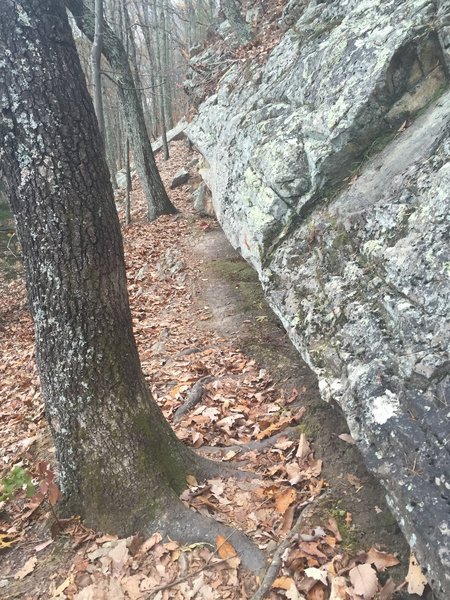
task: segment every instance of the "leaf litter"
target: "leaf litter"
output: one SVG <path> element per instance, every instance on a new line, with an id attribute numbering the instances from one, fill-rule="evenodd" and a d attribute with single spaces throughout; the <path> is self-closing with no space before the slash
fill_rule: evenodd
<path id="1" fill-rule="evenodd" d="M 171 199 L 181 212 L 174 216 L 165 216 L 150 224 L 145 221 L 145 201 L 137 180 L 133 180 L 132 223 L 125 227 L 122 203 L 117 204 L 124 236 L 128 286 L 135 334 L 144 372 L 152 392 L 170 423 L 197 381 L 207 377 L 200 400 L 173 425 L 180 439 L 200 451 L 220 450 L 223 460 L 232 460 L 258 475 L 258 479 L 242 480 L 216 478 L 202 483 L 189 475 L 181 500 L 195 511 L 243 531 L 268 555 L 268 562 L 291 530 L 301 508 L 319 498 L 328 485 L 321 475 L 322 467 L 304 433 L 291 434 L 305 413 L 297 404 L 301 391 L 288 398 L 274 384 L 269 373 L 240 349 L 214 331 L 196 325 L 211 320 L 210 308 L 196 303 L 197 283 L 202 277 L 202 266 L 190 250 L 200 237 L 219 225 L 212 219 L 200 218 L 194 214 L 188 184 L 170 191 Z M 146 539 L 137 536 L 121 539 L 88 530 L 77 518 L 57 521 L 53 508 L 59 497 L 54 451 L 44 418 L 44 410 L 34 358 L 33 326 L 27 309 L 24 283 L 20 277 L 5 284 L 7 289 L 0 299 L 0 330 L 2 354 L 0 364 L 0 432 L 3 441 L 0 459 L 0 481 L 17 465 L 33 479 L 37 492 L 30 498 L 22 487 L 0 506 L 0 598 L 89 600 L 114 599 L 247 599 L 258 593 L 259 578 L 244 571 L 232 543 L 218 536 L 215 548 L 203 543 L 185 545 L 162 538 L 157 531 Z M 342 535 L 333 517 L 304 523 L 283 554 L 266 598 L 349 600 L 391 599 L 396 587 L 378 575 L 398 562 L 395 556 L 374 548 L 357 556 L 348 556 L 342 545 Z M 192 153 L 183 142 L 173 142 L 170 161 L 157 160 L 167 190 L 173 174 L 192 159 Z M 423 587 L 423 579 L 411 572 L 408 584 L 418 593 Z M 272 444 L 251 446 L 252 442 L 262 443 L 278 433 Z M 351 528 L 351 515 L 347 512 L 346 523 Z"/>

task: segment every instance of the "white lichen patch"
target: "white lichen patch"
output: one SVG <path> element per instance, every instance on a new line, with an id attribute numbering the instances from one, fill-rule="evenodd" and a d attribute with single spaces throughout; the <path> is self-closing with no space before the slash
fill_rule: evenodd
<path id="1" fill-rule="evenodd" d="M 384 395 L 373 398 L 371 409 L 371 415 L 374 422 L 381 425 L 386 423 L 391 418 L 400 413 L 400 405 L 397 396 L 389 390 L 386 390 Z"/>

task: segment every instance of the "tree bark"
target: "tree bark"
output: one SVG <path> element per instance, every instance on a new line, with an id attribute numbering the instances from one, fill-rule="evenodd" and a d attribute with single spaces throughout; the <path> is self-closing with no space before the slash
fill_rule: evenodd
<path id="1" fill-rule="evenodd" d="M 105 141 L 105 123 L 103 105 L 103 99 L 101 77 L 101 63 L 102 49 L 103 27 L 103 0 L 95 0 L 95 29 L 94 40 L 92 45 L 91 58 L 92 72 L 94 105 L 100 131 L 103 141 Z"/>
<path id="2" fill-rule="evenodd" d="M 240 43 L 244 44 L 249 42 L 252 36 L 250 30 L 241 13 L 240 7 L 237 0 L 220 0 L 220 5 L 233 30 L 236 34 Z"/>
<path id="3" fill-rule="evenodd" d="M 144 193 L 147 200 L 148 212 L 148 220 L 153 220 L 163 214 L 173 214 L 177 212 L 167 195 L 157 169 L 146 128 L 142 104 L 139 99 L 135 86 L 127 55 L 121 42 L 104 21 L 103 26 L 103 54 L 116 73 L 119 83 L 119 96 L 122 105 L 134 159 Z M 92 11 L 84 5 L 83 0 L 65 0 L 65 4 L 72 14 L 80 30 L 92 41 L 94 40 L 95 20 Z"/>
<path id="4" fill-rule="evenodd" d="M 0 130 L 2 167 L 23 253 L 29 302 L 35 326 L 37 361 L 47 416 L 54 439 L 59 467 L 59 480 L 68 513 L 80 515 L 91 527 L 124 535 L 158 529 L 176 538 L 192 541 L 194 537 L 214 542 L 216 533 L 231 535 L 249 566 L 259 569 L 264 562 L 246 538 L 186 509 L 176 496 L 184 487 L 188 472 L 200 477 L 213 473 L 212 464 L 200 458 L 178 440 L 149 392 L 139 362 L 128 301 L 121 233 L 97 122 L 63 5 L 59 0 L 0 0 L 2 51 L 0 55 Z"/>

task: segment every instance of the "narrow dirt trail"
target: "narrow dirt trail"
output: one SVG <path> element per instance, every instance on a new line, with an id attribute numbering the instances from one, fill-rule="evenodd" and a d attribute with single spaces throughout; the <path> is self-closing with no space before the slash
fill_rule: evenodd
<path id="1" fill-rule="evenodd" d="M 267 597 L 284 599 L 291 583 L 309 600 L 326 598 L 332 582 L 325 577 L 330 568 L 346 577 L 357 564 L 371 565 L 366 553 L 375 543 L 380 550 L 398 553 L 404 568 L 407 563 L 407 548 L 384 502 L 381 489 L 367 473 L 355 448 L 337 436 L 348 431 L 337 409 L 320 402 L 315 377 L 300 358 L 265 301 L 255 274 L 230 246 L 214 219 L 203 219 L 193 212 L 189 184 L 171 191 L 171 199 L 182 212 L 149 224 L 145 220 L 145 203 L 138 186 L 133 193 L 132 225 L 123 226 L 128 282 L 134 329 L 144 371 L 152 391 L 168 420 L 173 423 L 175 413 L 191 397 L 194 386 L 204 381 L 197 402 L 174 426 L 179 437 L 205 455 L 252 470 L 262 479 L 240 481 L 219 478 L 203 483 L 190 478 L 182 498 L 188 507 L 245 532 L 269 557 L 293 525 L 301 505 L 317 499 L 327 489 L 327 495 L 283 559 L 280 575 L 286 579 Z M 25 494 L 20 492 L 0 509 L 0 534 L 13 541 L 10 549 L 0 550 L 0 598 L 122 599 L 250 598 L 257 586 L 256 578 L 243 570 L 227 551 L 199 544 L 188 547 L 154 536 L 145 542 L 137 537 L 122 540 L 88 531 L 76 521 L 68 524 L 63 535 L 55 535 L 54 520 L 45 502 L 31 514 Z M 38 461 L 54 462 L 33 360 L 33 338 L 22 282 L 9 283 L 8 293 L 1 299 L 0 318 L 2 340 L 0 430 L 3 439 L 0 478 L 14 465 L 21 464 L 36 478 Z M 166 187 L 174 173 L 193 159 L 183 142 L 172 143 L 172 158 L 166 163 L 158 160 Z M 305 568 L 322 568 L 326 584 L 305 574 Z M 380 589 L 388 575 L 379 571 Z M 20 571 L 27 564 L 31 567 L 27 575 Z M 118 207 L 123 222 L 123 206 Z"/>

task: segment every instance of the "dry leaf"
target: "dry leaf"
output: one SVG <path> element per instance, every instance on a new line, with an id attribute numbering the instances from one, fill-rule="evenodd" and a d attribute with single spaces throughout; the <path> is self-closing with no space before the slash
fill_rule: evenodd
<path id="1" fill-rule="evenodd" d="M 347 583 L 345 578 L 341 576 L 337 577 L 334 577 L 331 582 L 331 588 L 329 600 L 347 600 L 348 595 L 347 592 Z"/>
<path id="2" fill-rule="evenodd" d="M 281 589 L 288 590 L 293 586 L 295 586 L 294 580 L 293 579 L 289 577 L 282 576 L 277 578 L 276 578 L 272 584 L 272 588 L 277 588 Z"/>
<path id="3" fill-rule="evenodd" d="M 233 568 L 237 568 L 240 564 L 240 560 L 233 546 L 227 541 L 225 537 L 218 535 L 216 538 L 216 547 L 219 557 L 223 559 L 227 559 L 228 564 Z"/>
<path id="4" fill-rule="evenodd" d="M 371 547 L 367 553 L 367 558 L 366 562 L 369 563 L 374 564 L 378 571 L 384 571 L 385 569 L 399 564 L 400 561 L 393 554 L 389 554 L 385 552 L 382 552 L 373 547 Z"/>
<path id="5" fill-rule="evenodd" d="M 275 503 L 277 512 L 283 515 L 286 511 L 289 506 L 296 500 L 296 490 L 293 488 L 287 488 L 275 495 Z"/>
<path id="6" fill-rule="evenodd" d="M 396 586 L 392 579 L 388 579 L 388 580 L 384 586 L 380 591 L 377 597 L 378 600 L 392 600 L 394 592 L 395 592 Z"/>
<path id="7" fill-rule="evenodd" d="M 61 595 L 74 581 L 74 576 L 75 575 L 71 574 L 57 587 L 53 593 L 53 597 L 57 597 Z"/>
<path id="8" fill-rule="evenodd" d="M 302 459 L 306 458 L 311 451 L 310 445 L 309 444 L 304 433 L 301 433 L 300 439 L 296 455 L 297 458 Z"/>
<path id="9" fill-rule="evenodd" d="M 314 579 L 321 582 L 325 585 L 327 585 L 327 575 L 326 571 L 319 569 L 315 567 L 310 567 L 305 569 L 305 573 L 307 577 Z"/>
<path id="10" fill-rule="evenodd" d="M 36 566 L 38 561 L 36 557 L 30 557 L 25 563 L 15 574 L 14 577 L 15 580 L 21 580 L 32 572 Z"/>
<path id="11" fill-rule="evenodd" d="M 198 483 L 196 479 L 193 475 L 187 475 L 186 477 L 186 481 L 189 486 L 192 487 L 197 487 L 198 485 Z"/>
<path id="12" fill-rule="evenodd" d="M 366 600 L 372 600 L 378 589 L 378 579 L 375 570 L 368 564 L 361 564 L 363 565 L 358 565 L 351 569 L 349 573 L 349 577 L 353 585 L 356 594 L 363 597 Z"/>
<path id="13" fill-rule="evenodd" d="M 338 435 L 338 438 L 345 442 L 349 444 L 354 445 L 356 442 L 353 437 L 349 434 L 345 433 Z"/>
<path id="14" fill-rule="evenodd" d="M 139 550 L 139 552 L 144 553 L 148 552 L 151 549 L 162 540 L 162 536 L 157 532 L 156 532 L 149 538 L 143 543 Z"/>
<path id="15" fill-rule="evenodd" d="M 308 591 L 307 596 L 307 600 L 325 600 L 327 596 L 327 588 L 320 582 L 316 584 Z"/>
<path id="16" fill-rule="evenodd" d="M 405 581 L 408 582 L 408 593 L 412 594 L 416 594 L 422 596 L 426 585 L 428 583 L 417 560 L 413 554 L 411 554 L 410 559 L 409 569 Z"/>
<path id="17" fill-rule="evenodd" d="M 285 468 L 290 482 L 292 486 L 293 485 L 297 484 L 302 478 L 302 471 L 298 463 L 296 462 L 292 462 L 288 464 L 287 464 Z"/>

